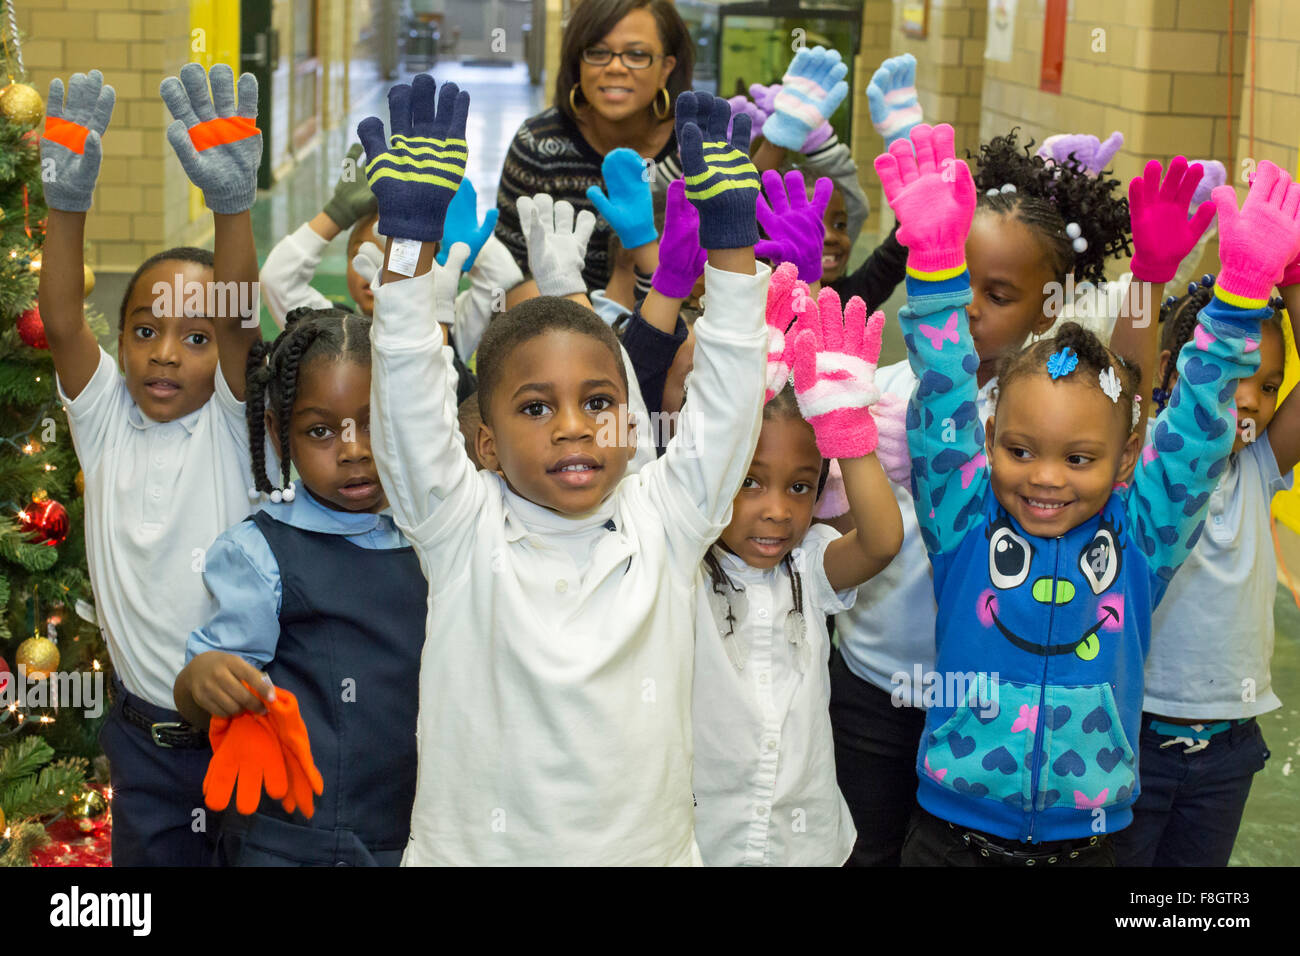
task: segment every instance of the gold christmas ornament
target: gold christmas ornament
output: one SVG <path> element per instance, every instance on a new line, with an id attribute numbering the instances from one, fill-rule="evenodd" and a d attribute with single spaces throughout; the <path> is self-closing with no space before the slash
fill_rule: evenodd
<path id="1" fill-rule="evenodd" d="M 101 829 L 108 821 L 109 805 L 103 795 L 94 789 L 87 789 L 73 800 L 66 808 L 67 815 L 76 825 L 81 832 L 88 833 Z"/>
<path id="2" fill-rule="evenodd" d="M 39 93 L 31 86 L 19 83 L 12 83 L 0 93 L 0 114 L 16 124 L 28 128 L 35 127 L 44 115 L 44 103 Z"/>
<path id="3" fill-rule="evenodd" d="M 3 837 L 6 826 L 6 821 L 4 813 L 2 808 L 0 808 L 0 837 Z"/>
<path id="4" fill-rule="evenodd" d="M 0 206 L 0 222 L 4 221 L 6 214 L 4 209 Z"/>
<path id="5" fill-rule="evenodd" d="M 78 494 L 84 496 L 84 471 L 79 469 L 74 479 L 74 484 Z"/>
<path id="6" fill-rule="evenodd" d="M 27 680 L 43 680 L 58 668 L 60 657 L 58 649 L 54 642 L 45 637 L 35 636 L 24 641 L 18 648 L 16 655 L 16 662 L 18 666 L 26 669 Z"/>
<path id="7" fill-rule="evenodd" d="M 96 280 L 95 274 L 88 265 L 83 265 L 83 281 L 84 287 L 83 298 L 88 297 L 94 289 Z"/>

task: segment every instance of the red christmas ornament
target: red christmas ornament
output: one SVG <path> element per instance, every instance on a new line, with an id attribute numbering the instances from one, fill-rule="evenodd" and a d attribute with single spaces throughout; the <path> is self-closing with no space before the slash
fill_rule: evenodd
<path id="1" fill-rule="evenodd" d="M 19 336 L 26 345 L 39 349 L 48 349 L 48 342 L 46 338 L 43 322 L 37 305 L 35 305 L 21 314 L 17 321 L 16 325 Z"/>
<path id="2" fill-rule="evenodd" d="M 12 679 L 12 673 L 7 663 L 3 657 L 0 657 L 0 695 L 3 695 L 7 689 L 9 684 Z"/>
<path id="3" fill-rule="evenodd" d="M 32 543 L 42 543 L 52 547 L 61 544 L 66 538 L 69 528 L 69 517 L 65 507 L 53 499 L 31 502 L 19 515 L 19 521 L 23 531 L 36 535 Z"/>

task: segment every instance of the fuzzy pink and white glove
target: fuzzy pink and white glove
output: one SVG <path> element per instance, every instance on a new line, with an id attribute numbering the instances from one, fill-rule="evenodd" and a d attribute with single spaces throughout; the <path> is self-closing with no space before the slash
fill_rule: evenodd
<path id="1" fill-rule="evenodd" d="M 885 315 L 879 310 L 867 320 L 865 303 L 855 295 L 842 312 L 839 296 L 830 288 L 821 289 L 815 309 L 801 316 L 795 333 L 791 360 L 797 399 L 803 417 L 813 426 L 820 452 L 827 458 L 861 458 L 874 452 L 878 443 L 878 429 L 870 411 L 881 395 L 875 383 Z"/>
<path id="2" fill-rule="evenodd" d="M 910 480 L 911 468 L 911 458 L 908 445 L 906 421 L 907 400 L 886 391 L 871 408 L 871 413 L 876 425 L 878 436 L 876 456 L 889 479 L 896 484 L 907 486 Z"/>
<path id="3" fill-rule="evenodd" d="M 807 283 L 798 279 L 798 267 L 792 262 L 780 264 L 773 272 L 769 284 L 765 316 L 768 334 L 767 383 L 765 403 L 772 400 L 786 385 L 791 375 L 790 355 L 793 339 L 790 329 L 798 317 L 814 308 Z"/>

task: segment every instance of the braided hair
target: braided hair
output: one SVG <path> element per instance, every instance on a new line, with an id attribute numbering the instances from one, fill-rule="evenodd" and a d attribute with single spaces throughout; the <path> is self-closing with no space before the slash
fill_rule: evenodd
<path id="1" fill-rule="evenodd" d="M 290 479 L 290 425 L 301 369 L 317 359 L 346 360 L 368 367 L 370 363 L 370 319 L 340 308 L 316 309 L 301 306 L 286 314 L 284 329 L 273 342 L 259 341 L 250 350 L 246 371 L 246 416 L 249 434 L 253 483 L 249 494 L 268 493 L 273 501 L 293 500 L 293 488 Z M 266 409 L 272 409 L 276 417 L 282 488 L 274 488 L 265 472 Z"/>
<path id="2" fill-rule="evenodd" d="M 1004 395 L 1011 383 L 1030 374 L 1047 374 L 1047 362 L 1052 355 L 1066 348 L 1070 348 L 1079 360 L 1070 377 L 1087 383 L 1100 391 L 1101 387 L 1099 376 L 1109 369 L 1113 370 L 1121 387 L 1121 393 L 1115 404 L 1124 408 L 1127 413 L 1132 408 L 1140 381 L 1140 369 L 1137 363 L 1127 361 L 1106 347 L 1094 333 L 1075 322 L 1065 322 L 1053 336 L 1043 338 L 1017 353 L 1006 356 L 1001 360 L 998 377 L 999 394 Z M 1136 424 L 1137 415 L 1130 415 L 1126 419 L 1127 431 L 1131 434 Z"/>
<path id="3" fill-rule="evenodd" d="M 979 195 L 977 207 L 1004 216 L 1013 215 L 1040 238 L 1059 283 L 1072 273 L 1078 280 L 1099 284 L 1105 280 L 1105 263 L 1110 256 L 1131 255 L 1131 225 L 1127 199 L 1116 193 L 1119 180 L 1091 176 L 1074 157 L 1050 166 L 1032 151 L 1033 139 L 1022 147 L 1017 144 L 1017 126 L 1006 135 L 995 137 L 980 147 L 973 172 Z"/>
<path id="4" fill-rule="evenodd" d="M 1168 295 L 1162 303 L 1158 320 L 1161 325 L 1160 350 L 1169 352 L 1170 356 L 1160 380 L 1153 389 L 1152 397 L 1157 413 L 1164 409 L 1172 394 L 1172 384 L 1177 371 L 1177 358 L 1185 344 L 1192 338 L 1201 311 L 1213 297 L 1215 278 L 1214 274 L 1204 274 L 1198 282 L 1189 283 L 1187 293 L 1181 296 Z M 1281 328 L 1283 301 L 1279 296 L 1269 302 L 1273 312 L 1263 321 L 1276 323 Z"/>

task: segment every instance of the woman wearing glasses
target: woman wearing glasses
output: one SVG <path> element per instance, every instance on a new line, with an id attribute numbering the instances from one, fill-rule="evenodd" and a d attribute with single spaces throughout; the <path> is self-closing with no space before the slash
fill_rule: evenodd
<path id="1" fill-rule="evenodd" d="M 604 184 L 600 167 L 605 154 L 618 147 L 628 147 L 660 165 L 654 174 L 661 189 L 681 175 L 674 129 L 673 106 L 679 93 L 691 88 L 693 49 L 688 30 L 670 0 L 584 0 L 575 9 L 564 33 L 554 106 L 526 120 L 517 133 L 506 158 L 499 189 L 497 235 L 527 274 L 527 255 L 516 206 L 517 198 L 543 192 L 572 203 L 576 209 L 596 210 L 585 196 L 588 186 Z M 588 246 L 584 278 L 589 289 L 604 289 L 613 269 L 608 250 L 612 229 L 600 216 Z M 531 281 L 519 290 L 535 294 Z"/>

